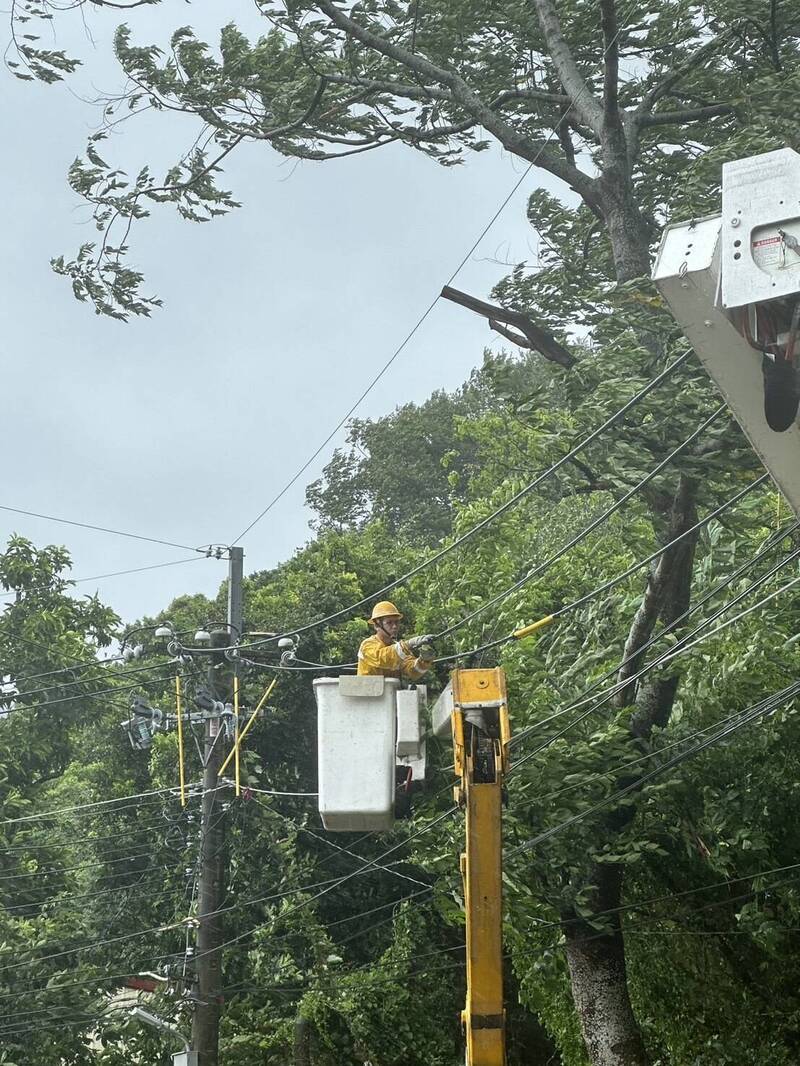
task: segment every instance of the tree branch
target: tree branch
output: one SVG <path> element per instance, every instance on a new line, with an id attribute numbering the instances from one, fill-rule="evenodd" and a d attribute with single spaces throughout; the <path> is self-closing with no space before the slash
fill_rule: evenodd
<path id="1" fill-rule="evenodd" d="M 374 51 L 391 59 L 423 78 L 436 82 L 449 90 L 450 99 L 475 119 L 477 123 L 493 134 L 508 151 L 548 171 L 565 182 L 589 203 L 597 202 L 596 180 L 571 165 L 558 154 L 550 149 L 546 140 L 534 141 L 503 121 L 494 110 L 480 99 L 456 72 L 436 65 L 357 22 L 344 12 L 331 0 L 315 0 L 317 6 L 337 28 Z M 548 0 L 537 0 L 538 4 Z"/>
<path id="2" fill-rule="evenodd" d="M 732 27 L 708 41 L 682 63 L 668 73 L 662 80 L 652 87 L 643 97 L 634 113 L 634 119 L 640 122 L 642 116 L 650 112 L 659 99 L 668 93 L 690 71 L 701 64 L 723 44 L 730 38 L 734 31 Z"/>
<path id="3" fill-rule="evenodd" d="M 363 89 L 367 92 L 377 94 L 397 95 L 421 102 L 429 102 L 433 99 L 454 102 L 454 96 L 449 92 L 432 87 L 422 87 L 417 84 L 404 83 L 390 78 L 381 80 L 363 78 L 357 75 L 326 74 L 327 79 L 332 83 L 346 85 L 350 87 Z"/>
<path id="4" fill-rule="evenodd" d="M 559 19 L 551 0 L 534 0 L 537 16 L 559 79 L 581 121 L 590 127 L 599 138 L 603 125 L 603 109 L 589 88 L 578 68 L 571 51 L 563 37 Z"/>
<path id="5" fill-rule="evenodd" d="M 491 327 L 516 344 L 537 351 L 549 360 L 569 369 L 576 363 L 575 357 L 549 333 L 524 314 L 485 302 L 446 285 L 442 290 L 441 296 L 480 315 L 488 320 Z M 506 328 L 509 324 L 520 330 L 521 336 Z"/>
<path id="6" fill-rule="evenodd" d="M 604 82 L 603 105 L 605 120 L 607 124 L 619 124 L 618 87 L 619 65 L 618 30 L 615 0 L 600 0 L 601 20 L 604 48 Z"/>
<path id="7" fill-rule="evenodd" d="M 522 101 L 534 101 L 552 104 L 564 108 L 569 107 L 571 103 L 568 95 L 529 89 L 506 90 L 497 96 L 489 105 L 492 109 L 498 109 L 511 102 Z"/>
<path id="8" fill-rule="evenodd" d="M 715 104 L 706 106 L 675 111 L 661 112 L 653 114 L 643 114 L 638 123 L 640 127 L 650 127 L 672 125 L 678 125 L 694 121 L 701 121 L 710 118 L 736 114 L 735 108 L 728 104 Z"/>

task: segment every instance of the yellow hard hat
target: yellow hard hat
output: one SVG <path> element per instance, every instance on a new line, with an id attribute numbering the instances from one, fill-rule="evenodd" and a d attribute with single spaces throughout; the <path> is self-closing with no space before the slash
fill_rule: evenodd
<path id="1" fill-rule="evenodd" d="M 391 617 L 395 617 L 399 619 L 403 619 L 403 615 L 391 601 L 379 601 L 373 608 L 370 618 L 370 622 L 375 622 L 381 619 Z"/>

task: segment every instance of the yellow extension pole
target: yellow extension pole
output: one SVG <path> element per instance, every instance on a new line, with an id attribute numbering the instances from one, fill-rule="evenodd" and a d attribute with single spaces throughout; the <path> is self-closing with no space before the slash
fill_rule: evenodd
<path id="1" fill-rule="evenodd" d="M 529 625 L 514 631 L 513 636 L 517 639 L 522 639 L 539 629 L 549 624 L 554 620 L 555 616 L 551 614 L 540 619 L 534 622 Z"/>
<path id="2" fill-rule="evenodd" d="M 277 682 L 277 676 L 268 686 L 263 695 L 244 728 L 239 734 L 235 742 L 236 747 L 230 752 L 219 769 L 220 777 L 228 765 L 235 752 L 240 746 L 255 720 L 259 712 L 265 703 L 271 693 Z"/>
<path id="3" fill-rule="evenodd" d="M 177 731 L 178 741 L 180 794 L 181 804 L 182 807 L 186 807 L 184 756 L 182 715 L 180 675 L 176 674 L 175 680 L 176 698 Z"/>
<path id="4" fill-rule="evenodd" d="M 238 671 L 234 675 L 233 687 L 234 709 L 234 741 L 235 769 L 235 793 L 236 797 L 240 797 L 240 755 L 239 732 L 239 680 Z"/>

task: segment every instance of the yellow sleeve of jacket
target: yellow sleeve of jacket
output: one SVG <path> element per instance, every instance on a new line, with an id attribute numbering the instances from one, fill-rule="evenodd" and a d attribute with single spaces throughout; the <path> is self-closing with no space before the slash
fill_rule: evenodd
<path id="1" fill-rule="evenodd" d="M 406 642 L 398 641 L 386 646 L 376 634 L 365 639 L 359 648 L 357 674 L 365 675 L 400 676 L 401 673 L 412 680 L 418 680 L 429 668 L 429 664 L 414 656 Z"/>

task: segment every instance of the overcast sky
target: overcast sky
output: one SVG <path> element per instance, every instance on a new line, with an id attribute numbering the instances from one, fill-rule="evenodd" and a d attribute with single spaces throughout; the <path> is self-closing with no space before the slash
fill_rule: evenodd
<path id="1" fill-rule="evenodd" d="M 133 229 L 131 259 L 166 305 L 149 319 L 120 323 L 98 318 L 48 266 L 51 255 L 72 254 L 95 235 L 86 210 L 67 186 L 65 172 L 99 119 L 91 100 L 124 84 L 110 48 L 115 18 L 88 10 L 89 37 L 75 12 L 57 24 L 58 44 L 80 55 L 85 65 L 67 83 L 48 87 L 4 77 L 0 127 L 6 162 L 0 175 L 5 257 L 4 283 L 0 289 L 5 346 L 2 505 L 189 544 L 228 543 L 251 521 L 323 440 L 429 304 L 523 172 L 521 163 L 495 151 L 472 156 L 463 167 L 443 168 L 403 146 L 324 164 L 287 161 L 266 146 L 245 146 L 228 160 L 223 182 L 245 206 L 205 226 L 183 222 L 167 206 Z M 405 401 L 422 401 L 436 388 L 453 388 L 466 379 L 492 338 L 484 321 L 442 301 L 357 413 L 377 418 Z M 70 549 L 76 579 L 188 558 L 184 551 L 0 511 L 2 544 L 12 532 Z M 224 562 L 201 560 L 143 573 L 80 583 L 78 592 L 96 591 L 127 620 L 158 610 L 184 591 L 214 594 L 225 574 Z M 508 271 L 492 259 L 532 259 L 536 236 L 525 221 L 525 201 L 543 175 L 533 172 L 513 198 L 453 284 L 481 297 Z M 310 538 L 303 490 L 330 458 L 334 442 L 244 541 L 246 572 L 275 565 Z M 148 116 L 125 124 L 101 154 L 129 169 L 175 160 L 198 132 L 190 120 Z M 135 42 L 166 44 L 174 27 L 189 23 L 216 43 L 220 4 L 167 2 L 129 13 Z M 250 4 L 242 0 L 225 11 L 255 34 L 260 26 Z"/>

